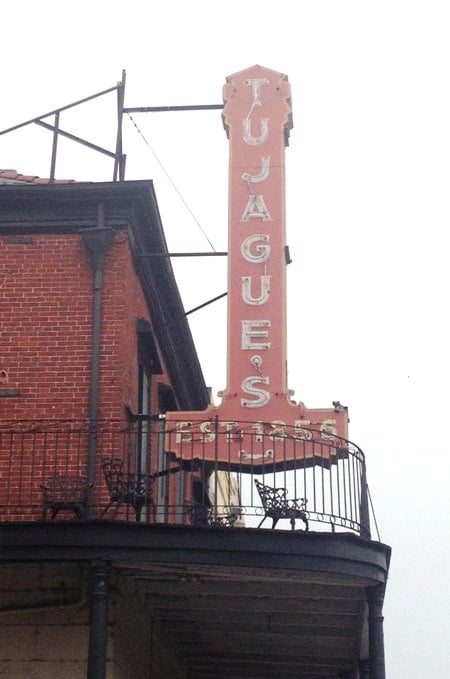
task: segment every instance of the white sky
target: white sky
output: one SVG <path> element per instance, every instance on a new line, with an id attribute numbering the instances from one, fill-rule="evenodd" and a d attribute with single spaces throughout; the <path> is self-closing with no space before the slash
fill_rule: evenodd
<path id="1" fill-rule="evenodd" d="M 288 75 L 291 84 L 294 122 L 287 156 L 287 238 L 293 262 L 288 268 L 288 385 L 308 407 L 329 407 L 335 399 L 350 407 L 350 437 L 366 452 L 370 487 L 382 540 L 394 549 L 384 611 L 388 679 L 449 678 L 449 437 L 446 431 L 449 380 L 448 251 L 450 156 L 450 3 L 443 1 L 358 0 L 256 1 L 167 0 L 159 3 L 96 1 L 72 3 L 23 1 L 2 4 L 2 86 L 0 130 L 114 85 L 127 70 L 126 106 L 221 103 L 225 77 L 257 63 Z M 133 114 L 152 150 L 147 146 L 127 117 L 124 122 L 127 179 L 153 179 L 170 251 L 210 250 L 203 229 L 216 250 L 226 250 L 228 146 L 219 111 L 191 113 Z M 225 345 L 226 301 L 221 301 L 189 317 L 207 382 L 216 391 L 225 387 Z M 48 177 L 51 134 L 35 126 L 0 138 L 0 167 Z M 226 259 L 173 261 L 187 311 L 226 290 Z M 61 116 L 61 127 L 114 150 L 115 100 L 111 94 L 102 101 Z M 60 141 L 56 176 L 81 180 L 111 180 L 112 162 L 69 142 Z"/>

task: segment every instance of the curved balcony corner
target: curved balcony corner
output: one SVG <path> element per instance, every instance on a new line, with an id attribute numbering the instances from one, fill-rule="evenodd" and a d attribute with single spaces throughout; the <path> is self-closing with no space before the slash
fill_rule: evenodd
<path id="1" fill-rule="evenodd" d="M 219 422 L 201 423 L 171 422 L 171 429 L 166 429 L 165 420 L 152 418 L 125 426 L 119 422 L 97 422 L 89 427 L 82 421 L 40 421 L 4 422 L 0 427 L 0 522 L 100 520 L 228 528 L 300 530 L 323 532 L 350 532 L 371 539 L 370 518 L 375 522 L 369 499 L 364 453 L 356 444 L 330 433 L 255 422 L 240 423 L 239 427 L 223 426 Z M 89 459 L 89 450 L 95 450 L 95 459 Z"/>

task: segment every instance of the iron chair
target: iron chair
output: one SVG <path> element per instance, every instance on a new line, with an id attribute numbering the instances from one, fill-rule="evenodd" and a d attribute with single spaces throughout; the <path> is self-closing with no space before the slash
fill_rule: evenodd
<path id="1" fill-rule="evenodd" d="M 287 500 L 287 488 L 275 488 L 263 484 L 255 478 L 255 484 L 261 499 L 264 512 L 264 516 L 258 526 L 258 529 L 268 517 L 272 518 L 272 530 L 280 519 L 289 519 L 290 521 L 292 530 L 295 530 L 295 522 L 297 518 L 301 519 L 305 524 L 305 530 L 308 531 L 308 521 L 306 509 L 307 499 L 301 498 Z"/>
<path id="2" fill-rule="evenodd" d="M 103 511 L 102 517 L 112 505 L 116 505 L 115 515 L 121 506 L 125 505 L 133 507 L 136 521 L 140 522 L 143 506 L 151 507 L 153 514 L 155 510 L 153 499 L 153 484 L 154 478 L 150 475 L 138 473 L 129 473 L 124 471 L 124 464 L 122 458 L 113 457 L 102 459 L 101 465 L 110 496 L 109 503 Z"/>

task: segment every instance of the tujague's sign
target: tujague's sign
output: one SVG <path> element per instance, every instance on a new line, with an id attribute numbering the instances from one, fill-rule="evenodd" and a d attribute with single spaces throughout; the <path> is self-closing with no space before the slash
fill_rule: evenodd
<path id="1" fill-rule="evenodd" d="M 285 151 L 292 123 L 290 88 L 287 76 L 257 65 L 226 78 L 224 89 L 223 123 L 230 143 L 229 183 L 228 310 L 227 387 L 220 395 L 222 400 L 218 406 L 212 405 L 205 411 L 173 412 L 166 415 L 167 446 L 175 456 L 223 461 L 228 464 L 251 465 L 277 464 L 277 451 L 284 465 L 293 456 L 298 464 L 299 446 L 305 464 L 311 463 L 316 455 L 318 441 L 323 441 L 320 456 L 331 457 L 343 448 L 339 440 L 347 438 L 348 415 L 345 408 L 308 409 L 301 403 L 295 403 L 286 383 L 286 268 L 287 264 L 285 198 Z"/>

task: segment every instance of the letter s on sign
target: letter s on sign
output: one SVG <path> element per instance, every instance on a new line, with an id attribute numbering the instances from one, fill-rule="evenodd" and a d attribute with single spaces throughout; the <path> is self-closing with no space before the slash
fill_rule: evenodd
<path id="1" fill-rule="evenodd" d="M 256 383 L 265 384 L 269 384 L 271 378 L 259 376 L 260 377 L 247 377 L 242 383 L 242 389 L 244 393 L 257 396 L 257 399 L 249 400 L 242 398 L 241 403 L 242 407 L 254 408 L 261 407 L 268 403 L 270 399 L 270 393 L 263 389 L 255 387 Z"/>
<path id="2" fill-rule="evenodd" d="M 213 427 L 215 426 L 209 421 L 203 421 L 200 425 L 199 429 L 202 435 L 200 440 L 204 443 L 212 443 L 215 439 L 215 433 Z"/>

